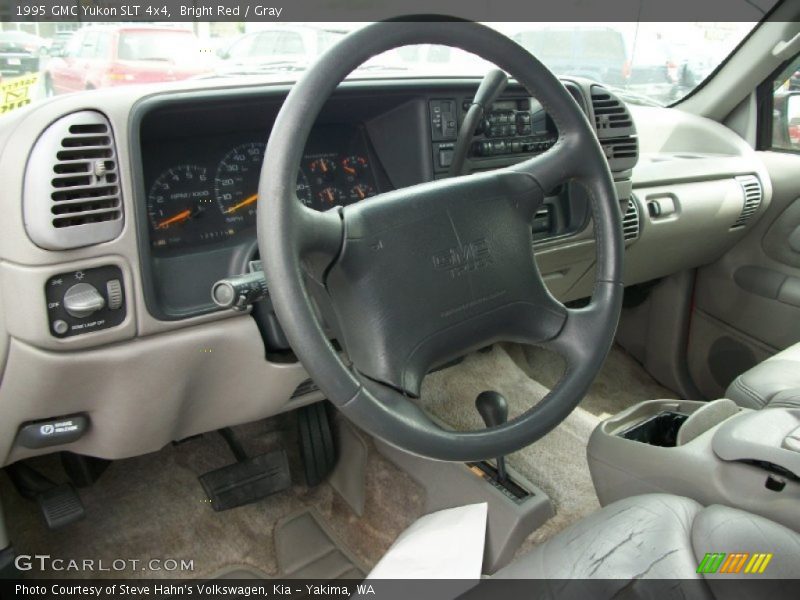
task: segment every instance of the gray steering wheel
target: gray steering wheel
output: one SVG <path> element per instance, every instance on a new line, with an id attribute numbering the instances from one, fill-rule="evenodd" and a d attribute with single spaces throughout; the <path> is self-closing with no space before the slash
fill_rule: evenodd
<path id="1" fill-rule="evenodd" d="M 259 186 L 258 241 L 274 308 L 292 348 L 324 394 L 355 423 L 373 435 L 408 452 L 440 460 L 471 461 L 507 454 L 535 442 L 566 418 L 585 395 L 612 343 L 621 308 L 623 243 L 620 210 L 605 156 L 585 114 L 553 73 L 513 41 L 485 26 L 468 22 L 378 22 L 350 34 L 313 64 L 289 93 L 275 121 L 267 147 Z M 502 68 L 535 95 L 555 122 L 560 136 L 550 150 L 519 164 L 495 171 L 425 183 L 381 194 L 367 201 L 318 213 L 304 206 L 295 195 L 296 176 L 311 128 L 328 97 L 348 74 L 374 55 L 409 44 L 442 44 L 472 52 Z M 563 378 L 540 403 L 503 425 L 479 431 L 459 432 L 440 428 L 415 404 L 423 377 L 432 367 L 498 341 L 543 345 L 561 354 L 568 365 Z M 546 192 L 569 180 L 581 181 L 589 191 L 597 244 L 596 280 L 590 304 L 582 309 L 566 308 L 545 287 L 533 256 L 531 224 Z M 328 341 L 310 295 L 323 294 L 335 317 L 334 327 L 348 357 L 342 356 Z"/>

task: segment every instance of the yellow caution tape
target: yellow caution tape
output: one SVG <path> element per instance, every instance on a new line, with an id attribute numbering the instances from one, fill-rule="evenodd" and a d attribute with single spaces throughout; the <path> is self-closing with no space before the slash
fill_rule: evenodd
<path id="1" fill-rule="evenodd" d="M 22 76 L 3 80 L 0 84 L 0 115 L 32 103 L 31 90 L 39 83 L 39 73 Z"/>

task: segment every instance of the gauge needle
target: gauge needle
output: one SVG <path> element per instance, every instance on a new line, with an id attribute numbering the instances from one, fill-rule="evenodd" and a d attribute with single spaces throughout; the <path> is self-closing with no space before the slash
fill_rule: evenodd
<path id="1" fill-rule="evenodd" d="M 360 199 L 363 200 L 365 197 L 365 193 L 362 188 L 358 187 L 356 187 L 356 192 Z"/>
<path id="2" fill-rule="evenodd" d="M 345 172 L 350 173 L 348 174 L 355 175 L 356 173 L 356 169 L 352 167 L 346 166 L 342 167 L 344 168 Z"/>
<path id="3" fill-rule="evenodd" d="M 225 212 L 225 214 L 229 214 L 237 211 L 257 201 L 258 197 L 258 194 L 254 194 L 241 201 L 235 205 L 229 208 Z"/>
<path id="4" fill-rule="evenodd" d="M 177 214 L 158 223 L 156 228 L 161 229 L 166 228 L 175 223 L 181 222 L 190 218 L 193 212 L 189 209 L 187 209 Z"/>

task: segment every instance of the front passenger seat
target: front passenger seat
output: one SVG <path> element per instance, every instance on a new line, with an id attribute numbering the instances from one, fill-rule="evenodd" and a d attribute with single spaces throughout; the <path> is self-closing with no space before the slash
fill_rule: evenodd
<path id="1" fill-rule="evenodd" d="M 778 353 L 740 375 L 730 384 L 726 392 L 726 396 L 740 406 L 755 409 L 759 409 L 767 407 L 800 408 L 800 342 Z"/>
<path id="2" fill-rule="evenodd" d="M 650 494 L 631 497 L 615 502 L 581 520 L 500 570 L 494 578 L 565 580 L 574 579 L 594 579 L 603 581 L 591 583 L 591 597 L 636 597 L 621 592 L 630 592 L 630 581 L 638 579 L 698 580 L 680 592 L 689 592 L 688 597 L 713 598 L 749 598 L 746 586 L 741 586 L 741 578 L 757 580 L 764 578 L 790 580 L 772 582 L 786 592 L 798 590 L 800 574 L 800 534 L 762 517 L 721 505 L 703 506 L 691 499 L 667 494 Z M 724 557 L 715 574 L 697 574 L 698 568 L 707 553 L 748 553 L 738 574 L 724 573 Z M 772 554 L 764 573 L 744 573 L 751 556 L 760 553 Z M 730 587 L 730 580 L 735 579 L 736 587 Z M 558 588 L 567 584 L 562 580 Z"/>

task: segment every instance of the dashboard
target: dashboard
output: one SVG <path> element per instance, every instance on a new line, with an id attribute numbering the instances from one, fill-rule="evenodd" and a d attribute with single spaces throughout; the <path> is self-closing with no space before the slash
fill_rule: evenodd
<path id="1" fill-rule="evenodd" d="M 90 414 L 90 432 L 65 450 L 116 459 L 154 451 L 169 441 L 267 416 L 322 397 L 282 343 L 269 299 L 255 304 L 250 314 L 217 308 L 210 296 L 214 283 L 245 272 L 259 258 L 254 215 L 266 203 L 256 195 L 264 145 L 290 86 L 275 82 L 242 85 L 224 81 L 194 81 L 166 86 L 119 87 L 57 97 L 20 111 L 0 122 L 0 168 L 8 194 L 7 214 L 0 224 L 0 368 L 3 372 L 0 401 L 0 463 L 46 452 L 12 445 L 20 424 L 56 415 Z M 752 149 L 725 126 L 678 110 L 628 106 L 594 83 L 569 78 L 563 82 L 595 128 L 624 210 L 625 284 L 634 285 L 711 262 L 740 240 L 758 219 L 741 225 L 742 215 L 753 215 L 750 201 L 754 178 L 764 183 L 763 204 L 769 203 L 769 178 Z M 374 195 L 447 176 L 449 158 L 477 79 L 349 80 L 338 87 L 317 118 L 297 168 L 296 199 L 319 211 L 354 202 L 372 202 Z M 579 182 L 571 182 L 548 192 L 530 232 L 537 264 L 552 295 L 564 302 L 589 297 L 594 283 L 595 245 L 588 200 Z M 486 117 L 464 165 L 469 173 L 501 168 L 548 150 L 557 134 L 551 120 L 529 93 L 512 82 Z"/>

